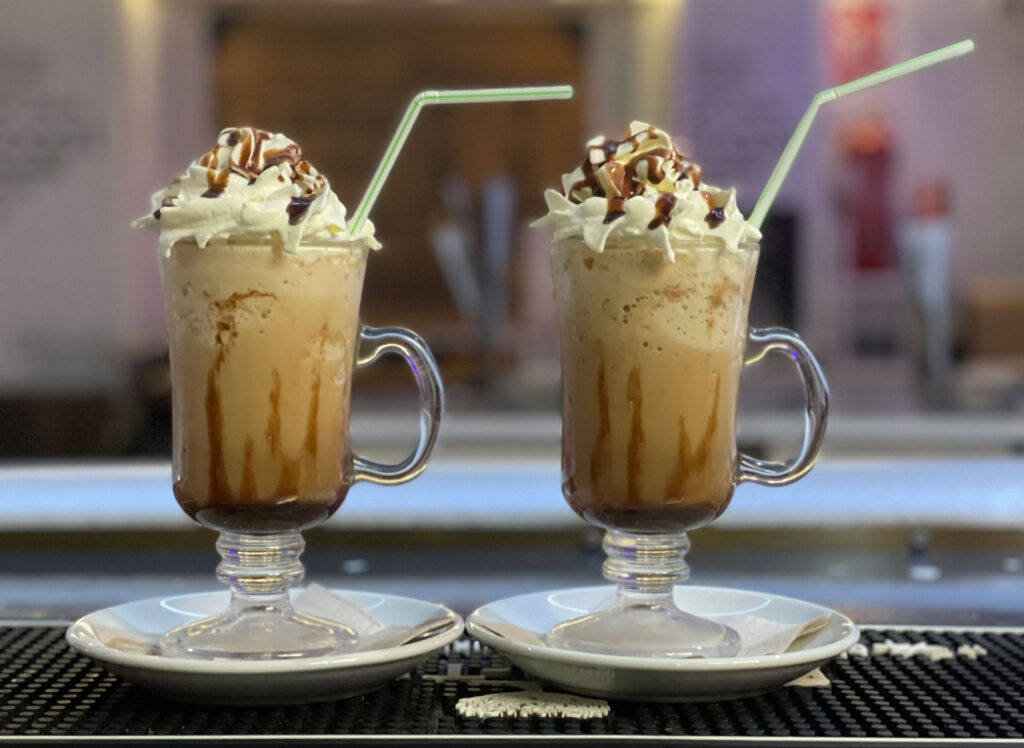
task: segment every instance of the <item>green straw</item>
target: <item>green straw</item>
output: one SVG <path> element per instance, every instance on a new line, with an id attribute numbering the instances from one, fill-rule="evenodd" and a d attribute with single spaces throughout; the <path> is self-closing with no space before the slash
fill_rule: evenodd
<path id="1" fill-rule="evenodd" d="M 427 105 L 547 100 L 572 98 L 573 92 L 572 86 L 562 86 L 425 91 L 414 96 L 404 114 L 366 191 L 353 216 L 349 230 L 351 236 L 357 236 L 376 200 L 422 108 Z"/>
<path id="2" fill-rule="evenodd" d="M 842 85 L 822 91 L 816 95 L 796 127 L 748 220 L 751 225 L 759 229 L 793 163 L 800 148 L 821 105 L 910 73 L 971 52 L 974 48 L 973 42 L 969 39 L 928 53 Z"/>

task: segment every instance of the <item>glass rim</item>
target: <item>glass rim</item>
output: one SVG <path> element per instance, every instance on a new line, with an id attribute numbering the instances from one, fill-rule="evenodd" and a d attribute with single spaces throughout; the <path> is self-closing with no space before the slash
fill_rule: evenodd
<path id="1" fill-rule="evenodd" d="M 674 251 L 681 249 L 694 247 L 733 251 L 745 250 L 752 251 L 760 249 L 760 242 L 741 242 L 734 248 L 727 245 L 720 237 L 702 237 L 670 240 L 669 247 Z M 635 250 L 640 249 L 663 253 L 665 249 L 646 243 L 642 237 L 630 237 L 624 238 L 608 239 L 605 244 L 604 251 Z M 569 236 L 558 239 L 554 237 L 551 241 L 552 248 L 565 243 L 572 243 L 584 246 L 589 249 L 582 236 Z M 593 254 L 602 254 L 597 251 Z"/>
<path id="2" fill-rule="evenodd" d="M 360 251 L 369 253 L 370 249 L 363 239 L 354 238 L 309 240 L 304 238 L 298 244 L 295 252 L 288 252 L 284 247 L 284 243 L 276 233 L 267 233 L 263 234 L 247 234 L 224 237 L 213 237 L 201 248 L 194 237 L 186 237 L 176 241 L 162 252 L 171 253 L 180 245 L 192 245 L 202 250 L 237 247 L 246 247 L 280 249 L 284 254 L 300 254 L 305 250 Z"/>

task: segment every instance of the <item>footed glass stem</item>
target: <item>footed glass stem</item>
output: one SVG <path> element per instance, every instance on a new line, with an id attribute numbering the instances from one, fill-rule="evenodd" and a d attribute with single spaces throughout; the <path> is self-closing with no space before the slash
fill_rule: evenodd
<path id="1" fill-rule="evenodd" d="M 352 648 L 358 637 L 352 629 L 340 623 L 326 620 L 295 610 L 290 600 L 288 589 L 304 577 L 304 569 L 299 557 L 305 545 L 300 533 L 293 531 L 275 534 L 221 533 L 216 546 L 222 559 L 217 568 L 218 578 L 231 587 L 231 599 L 227 610 L 223 613 L 172 629 L 163 636 L 160 643 L 160 652 L 168 656 L 207 659 L 274 659 L 324 656 Z"/>
<path id="2" fill-rule="evenodd" d="M 605 608 L 555 626 L 548 634 L 548 640 L 552 645 L 574 650 L 601 654 L 640 657 L 717 658 L 736 656 L 740 648 L 740 637 L 732 628 L 678 609 L 673 598 L 673 586 L 689 578 L 689 568 L 684 558 L 691 545 L 685 534 L 641 534 L 609 529 L 602 544 L 607 556 L 603 569 L 605 578 L 617 585 L 617 594 Z"/>

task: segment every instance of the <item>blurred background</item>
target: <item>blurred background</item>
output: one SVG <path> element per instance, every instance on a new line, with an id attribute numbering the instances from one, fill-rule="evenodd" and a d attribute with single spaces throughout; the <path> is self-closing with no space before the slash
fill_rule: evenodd
<path id="1" fill-rule="evenodd" d="M 1021 534 L 1004 534 L 1024 521 L 1024 212 L 1016 205 L 1024 162 L 1024 1 L 979 0 L 939 4 L 926 0 L 408 0 L 289 2 L 266 0 L 0 0 L 0 458 L 10 466 L 53 459 L 170 458 L 169 382 L 154 235 L 129 229 L 130 220 L 149 211 L 149 196 L 211 147 L 221 126 L 252 125 L 285 133 L 296 140 L 350 208 L 357 203 L 411 95 L 426 88 L 570 83 L 577 91 L 572 101 L 431 108 L 423 112 L 371 216 L 385 248 L 370 260 L 363 305 L 366 323 L 409 325 L 427 338 L 441 366 L 449 400 L 439 459 L 506 457 L 541 460 L 557 482 L 559 373 L 545 231 L 527 228 L 545 209 L 541 193 L 582 161 L 585 141 L 594 134 L 623 135 L 631 119 L 646 119 L 681 137 L 711 185 L 738 187 L 740 209 L 749 213 L 801 114 L 816 92 L 970 36 L 978 47 L 973 54 L 824 107 L 767 221 L 751 322 L 795 327 L 817 353 L 831 383 L 833 417 L 824 464 L 856 458 L 946 460 L 946 470 L 964 479 L 951 460 L 1016 458 L 971 474 L 975 486 L 1009 512 L 985 514 L 967 492 L 942 523 L 963 531 L 964 517 L 981 517 L 1009 550 L 991 568 L 1021 576 Z M 801 389 L 786 362 L 764 362 L 744 377 L 740 429 L 744 449 L 766 456 L 791 454 L 801 428 Z M 412 440 L 416 421 L 414 386 L 400 363 L 354 380 L 356 446 L 383 454 L 402 451 Z M 942 495 L 917 496 L 919 512 L 894 530 L 898 575 L 931 546 L 936 518 L 927 512 Z M 856 506 L 856 475 L 843 473 L 807 499 Z M 903 488 L 935 474 L 935 463 L 916 464 Z M 565 511 L 554 481 L 543 500 Z"/>
<path id="2" fill-rule="evenodd" d="M 364 318 L 368 323 L 410 325 L 426 336 L 443 368 L 452 413 L 502 412 L 552 414 L 558 407 L 558 368 L 545 232 L 526 225 L 545 212 L 542 193 L 582 159 L 584 141 L 595 134 L 623 135 L 630 119 L 646 119 L 682 137 L 712 185 L 737 186 L 741 209 L 750 211 L 797 121 L 815 92 L 969 36 L 978 44 L 972 55 L 824 107 L 769 217 L 751 322 L 797 328 L 818 354 L 833 386 L 834 413 L 890 418 L 926 411 L 1002 414 L 1024 412 L 1024 221 L 1016 204 L 1023 151 L 1024 7 L 1013 0 L 973 0 L 938 9 L 927 1 L 833 0 L 586 2 L 517 1 L 229 2 L 142 0 L 4 2 L 0 41 L 0 247 L 0 456 L 168 454 L 166 362 L 154 237 L 128 228 L 132 219 L 149 211 L 149 195 L 209 148 L 221 126 L 248 124 L 286 133 L 298 142 L 350 207 L 357 203 L 411 95 L 425 88 L 571 83 L 578 93 L 568 102 L 428 108 L 418 123 L 372 215 L 385 250 L 373 256 L 366 283 Z M 767 365 L 744 384 L 746 411 L 786 409 L 802 398 L 789 369 Z M 400 364 L 392 373 L 356 383 L 357 410 L 405 411 L 413 397 Z"/>

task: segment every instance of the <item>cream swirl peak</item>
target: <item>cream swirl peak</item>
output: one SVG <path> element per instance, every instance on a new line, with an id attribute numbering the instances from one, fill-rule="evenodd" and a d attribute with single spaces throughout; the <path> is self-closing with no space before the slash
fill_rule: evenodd
<path id="1" fill-rule="evenodd" d="M 375 250 L 381 246 L 373 236 L 373 225 L 367 221 L 358 237 L 349 236 L 345 220 L 346 209 L 331 189 L 327 180 L 303 157 L 298 145 L 282 134 L 247 127 L 222 129 L 214 147 L 190 165 L 186 172 L 152 197 L 153 212 L 132 222 L 134 227 L 158 230 L 160 249 L 167 254 L 175 241 L 192 240 L 204 248 L 210 240 L 278 234 L 286 252 L 296 252 L 302 239 L 322 244 L 356 242 Z"/>
<path id="2" fill-rule="evenodd" d="M 599 136 L 587 143 L 587 155 L 580 167 L 562 177 L 563 193 L 550 189 L 544 192 L 549 214 L 534 222 L 534 226 L 551 225 L 555 227 L 555 241 L 580 236 L 591 250 L 602 253 L 609 235 L 639 239 L 649 247 L 664 251 L 670 262 L 675 260 L 670 239 L 717 239 L 733 250 L 742 242 L 757 242 L 761 236 L 759 231 L 747 223 L 737 207 L 734 189 L 724 190 L 702 183 L 702 168 L 681 154 L 667 133 L 644 122 L 633 121 L 627 139 L 615 140 Z"/>

